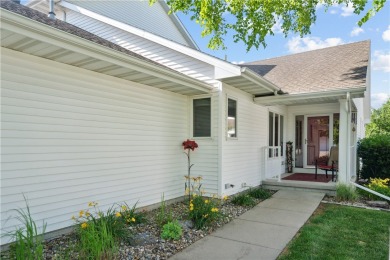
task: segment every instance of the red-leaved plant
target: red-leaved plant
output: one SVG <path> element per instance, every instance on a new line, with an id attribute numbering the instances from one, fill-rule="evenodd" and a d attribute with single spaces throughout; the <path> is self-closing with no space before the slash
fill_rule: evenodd
<path id="1" fill-rule="evenodd" d="M 185 151 L 184 153 L 187 155 L 188 161 L 188 172 L 186 177 L 185 188 L 185 190 L 186 194 L 188 190 L 189 200 L 190 201 L 191 199 L 191 193 L 190 188 L 191 180 L 190 175 L 191 177 L 191 172 L 190 172 L 193 165 L 192 163 L 191 165 L 190 154 L 191 150 L 194 151 L 197 147 L 198 149 L 198 144 L 194 141 L 188 139 L 182 143 L 183 147 Z"/>

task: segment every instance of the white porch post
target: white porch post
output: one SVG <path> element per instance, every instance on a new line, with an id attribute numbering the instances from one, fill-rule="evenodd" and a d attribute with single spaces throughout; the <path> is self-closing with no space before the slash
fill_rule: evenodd
<path id="1" fill-rule="evenodd" d="M 349 129 L 350 121 L 348 108 L 348 104 L 346 99 L 341 99 L 343 100 L 339 100 L 340 104 L 340 108 L 339 139 L 339 158 L 338 165 L 339 169 L 338 176 L 338 182 L 342 183 L 346 183 L 349 179 L 348 168 L 349 168 L 348 164 L 349 146 Z"/>

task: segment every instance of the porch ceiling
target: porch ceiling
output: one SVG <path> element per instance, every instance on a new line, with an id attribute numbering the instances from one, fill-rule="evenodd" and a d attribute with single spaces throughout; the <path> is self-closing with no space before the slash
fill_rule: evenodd
<path id="1" fill-rule="evenodd" d="M 328 91 L 312 93 L 294 94 L 287 94 L 271 96 L 263 97 L 258 97 L 254 98 L 255 103 L 265 106 L 284 105 L 305 105 L 309 104 L 332 103 L 337 103 L 341 99 L 347 99 L 347 93 L 349 92 L 351 98 L 359 98 L 364 97 L 364 93 L 366 89 L 365 87 L 360 87 L 361 88 L 339 90 L 335 91 Z"/>
<path id="2" fill-rule="evenodd" d="M 212 86 L 179 73 L 163 66 L 141 58 L 131 56 L 118 50 L 107 47 L 72 34 L 14 13 L 7 10 L 1 9 L 1 46 L 10 49 L 32 55 L 85 69 L 130 81 L 185 95 L 195 95 L 207 93 L 211 92 Z"/>

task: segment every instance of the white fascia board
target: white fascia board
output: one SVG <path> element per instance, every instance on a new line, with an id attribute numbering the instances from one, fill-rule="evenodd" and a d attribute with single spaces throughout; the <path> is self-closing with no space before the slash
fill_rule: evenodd
<path id="1" fill-rule="evenodd" d="M 243 67 L 241 68 L 242 76 L 245 78 L 262 87 L 274 93 L 280 91 L 280 88 L 278 87 L 274 84 L 263 77 L 259 75 L 251 70 L 245 67 Z"/>
<path id="2" fill-rule="evenodd" d="M 1 24 L 2 28 L 9 30 L 15 33 L 19 33 L 28 37 L 38 40 L 79 53 L 82 53 L 91 57 L 112 63 L 121 66 L 177 83 L 182 85 L 208 93 L 212 91 L 213 87 L 201 81 L 197 80 L 175 71 L 154 64 L 98 44 L 85 39 L 50 26 L 30 19 L 15 13 L 2 9 L 1 12 Z"/>
<path id="3" fill-rule="evenodd" d="M 175 13 L 171 13 L 170 15 L 169 13 L 169 18 L 171 19 L 178 29 L 183 36 L 187 41 L 194 49 L 199 50 L 199 48 L 198 46 L 189 33 L 181 21 Z M 165 1 L 157 1 L 167 13 L 171 10 Z"/>
<path id="4" fill-rule="evenodd" d="M 86 9 L 70 3 L 62 1 L 58 4 L 71 10 L 85 15 L 97 20 L 118 28 L 151 41 L 166 47 L 173 50 L 209 64 L 222 69 L 230 73 L 229 77 L 237 76 L 241 75 L 241 67 L 235 65 L 230 63 L 211 56 L 202 52 L 172 41 L 159 36 L 153 34 L 146 31 L 115 20 L 93 12 Z"/>
<path id="5" fill-rule="evenodd" d="M 371 43 L 370 41 L 369 52 L 368 62 L 367 71 L 366 90 L 363 105 L 363 113 L 365 122 L 370 122 L 371 120 Z"/>
<path id="6" fill-rule="evenodd" d="M 355 88 L 351 89 L 345 89 L 329 91 L 318 92 L 310 93 L 288 94 L 279 95 L 263 97 L 258 97 L 254 98 L 255 103 L 261 104 L 278 103 L 278 102 L 293 101 L 305 100 L 319 98 L 324 98 L 337 97 L 345 95 L 347 95 L 348 91 L 351 95 L 357 96 L 364 95 L 364 93 L 366 89 L 365 85 L 364 87 Z"/>

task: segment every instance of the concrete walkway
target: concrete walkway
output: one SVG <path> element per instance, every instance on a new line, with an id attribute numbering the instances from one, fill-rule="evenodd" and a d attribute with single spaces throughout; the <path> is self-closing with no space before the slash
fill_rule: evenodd
<path id="1" fill-rule="evenodd" d="M 236 259 L 276 259 L 289 242 L 312 214 L 319 204 L 325 194 L 319 193 L 300 191 L 279 191 L 270 198 L 264 201 L 208 236 L 196 242 L 176 255 L 169 259 L 177 260 L 182 259 L 210 260 L 221 259 L 225 260 Z"/>

